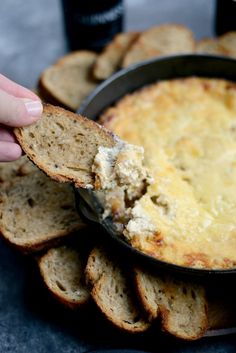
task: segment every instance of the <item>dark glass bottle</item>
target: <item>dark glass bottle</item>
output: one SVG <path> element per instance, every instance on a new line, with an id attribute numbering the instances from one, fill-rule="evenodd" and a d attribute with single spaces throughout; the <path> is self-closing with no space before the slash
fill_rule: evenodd
<path id="1" fill-rule="evenodd" d="M 215 23 L 215 31 L 217 35 L 220 35 L 227 32 L 231 31 L 236 30 L 236 0 L 217 0 L 216 2 Z"/>
<path id="2" fill-rule="evenodd" d="M 123 17 L 124 9 L 123 0 L 62 0 L 65 28 L 68 44 L 70 50 L 87 49 L 99 51 L 113 38 L 115 34 L 122 31 L 123 27 Z"/>

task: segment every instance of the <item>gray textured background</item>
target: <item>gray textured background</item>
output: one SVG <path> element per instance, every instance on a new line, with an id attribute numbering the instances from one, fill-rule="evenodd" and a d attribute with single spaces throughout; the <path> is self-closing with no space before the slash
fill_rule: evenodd
<path id="1" fill-rule="evenodd" d="M 66 45 L 62 25 L 62 20 L 60 4 L 60 0 L 0 0 L 0 72 L 22 84 L 30 87 L 34 87 L 42 70 L 66 52 Z M 213 35 L 214 0 L 125 0 L 126 12 L 126 19 L 125 30 L 139 30 L 147 28 L 158 23 L 171 22 L 181 23 L 190 27 L 195 33 L 197 38 Z"/>
<path id="2" fill-rule="evenodd" d="M 11 249 L 0 240 L 0 353 L 26 353 L 31 352 L 35 353 L 54 352 L 74 353 L 104 347 L 124 347 L 146 349 L 154 352 L 167 353 L 236 353 L 236 341 L 235 336 L 211 339 L 205 339 L 198 342 L 179 342 L 171 338 L 167 338 L 160 335 L 154 335 L 154 341 L 140 337 L 129 338 L 116 334 L 97 316 L 97 312 L 92 308 L 90 312 L 80 313 L 76 316 L 69 314 L 58 307 L 41 285 L 32 260 L 23 257 Z M 0 0 L 0 72 L 23 85 L 33 88 L 42 70 L 66 52 L 66 46 L 63 31 L 59 0 Z M 158 23 L 173 22 L 185 24 L 193 30 L 197 38 L 213 35 L 214 0 L 126 0 L 126 30 L 141 30 Z"/>

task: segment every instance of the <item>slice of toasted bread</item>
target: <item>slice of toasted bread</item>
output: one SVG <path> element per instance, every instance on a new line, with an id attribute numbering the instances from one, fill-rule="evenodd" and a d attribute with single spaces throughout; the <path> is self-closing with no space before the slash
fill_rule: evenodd
<path id="1" fill-rule="evenodd" d="M 32 161 L 52 178 L 61 182 L 73 182 L 79 187 L 91 187 L 94 182 L 94 176 L 92 172 L 92 166 L 94 158 L 98 151 L 98 146 L 111 147 L 115 145 L 116 141 L 114 135 L 107 130 L 96 123 L 90 120 L 58 107 L 48 105 L 44 105 L 42 118 L 32 125 L 20 128 L 14 130 L 16 136 L 24 151 Z"/>
<path id="2" fill-rule="evenodd" d="M 81 103 L 90 93 L 96 87 L 97 83 L 92 76 L 91 71 L 97 55 L 93 52 L 87 51 L 77 51 L 79 52 L 74 52 L 65 56 L 44 71 L 41 76 L 38 84 L 39 94 L 46 102 L 59 105 L 71 110 L 76 111 L 79 107 Z"/>
<path id="3" fill-rule="evenodd" d="M 105 316 L 111 322 L 117 327 L 128 332 L 133 333 L 142 332 L 147 330 L 150 324 L 143 316 L 141 311 L 137 304 L 135 296 L 131 289 L 126 273 L 114 259 L 110 259 L 104 250 L 105 249 L 94 248 L 89 256 L 88 262 L 86 268 L 86 278 L 88 283 L 92 286 L 91 295 L 98 307 Z"/>
<path id="4" fill-rule="evenodd" d="M 207 304 L 204 287 L 198 284 L 187 281 L 181 281 L 168 276 L 161 276 L 137 269 L 135 271 L 135 279 L 137 292 L 143 306 L 149 315 L 150 319 L 154 319 L 160 316 L 162 327 L 163 330 L 177 337 L 188 340 L 194 340 L 202 337 L 208 328 L 207 311 Z"/>
<path id="5" fill-rule="evenodd" d="M 104 248 L 102 247 L 95 247 L 90 253 L 88 259 L 85 271 L 85 277 L 87 284 L 91 286 L 92 287 L 96 284 L 104 273 L 108 272 L 114 272 L 117 266 L 116 261 L 114 262 L 110 256 L 108 256 Z"/>
<path id="6" fill-rule="evenodd" d="M 156 26 L 143 32 L 138 38 L 131 46 L 124 57 L 122 67 L 126 67 L 132 64 L 140 62 L 151 58 L 157 56 L 174 54 L 183 53 L 189 53 L 194 52 L 195 47 L 195 43 L 192 32 L 188 28 L 181 25 L 175 24 L 165 24 Z"/>
<path id="7" fill-rule="evenodd" d="M 3 187 L 7 187 L 14 179 L 15 178 L 13 177 L 26 175 L 37 169 L 33 163 L 26 157 L 28 156 L 24 156 L 19 159 L 15 161 L 9 162 L 4 162 L 0 163 L 0 182 L 1 188 Z"/>
<path id="8" fill-rule="evenodd" d="M 199 53 L 204 53 L 208 54 L 219 55 L 228 56 L 229 54 L 229 52 L 221 45 L 217 39 L 210 38 L 206 38 L 201 40 L 196 43 L 196 52 Z"/>
<path id="9" fill-rule="evenodd" d="M 25 252 L 30 252 L 43 249 L 59 239 L 85 226 L 77 213 L 75 206 L 73 191 L 69 184 L 62 184 L 54 182 L 37 168 L 36 171 L 24 176 L 16 177 L 9 187 L 2 192 L 0 202 L 0 231 L 5 239 L 10 243 L 19 249 Z"/>
<path id="10" fill-rule="evenodd" d="M 82 249 L 75 248 L 67 246 L 62 246 L 60 247 L 51 249 L 38 260 L 40 272 L 47 287 L 57 300 L 59 300 L 64 305 L 73 309 L 80 307 L 88 302 L 90 294 L 84 280 L 84 271 L 86 262 L 85 255 Z"/>
<path id="11" fill-rule="evenodd" d="M 113 40 L 105 47 L 101 54 L 97 58 L 93 70 L 93 74 L 96 79 L 103 80 L 110 76 L 119 69 L 121 63 L 124 56 L 131 45 L 134 41 L 138 38 L 139 34 L 138 32 L 124 32 L 126 33 L 121 33 L 115 36 Z"/>
<path id="12" fill-rule="evenodd" d="M 236 31 L 232 31 L 223 35 L 218 38 L 219 44 L 228 52 L 230 57 L 236 58 Z"/>

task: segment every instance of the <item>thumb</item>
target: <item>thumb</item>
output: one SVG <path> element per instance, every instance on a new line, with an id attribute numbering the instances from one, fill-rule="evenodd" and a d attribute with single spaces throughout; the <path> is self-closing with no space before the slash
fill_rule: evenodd
<path id="1" fill-rule="evenodd" d="M 9 94 L 4 91 L 0 90 L 0 124 L 7 125 L 13 127 L 18 127 L 27 125 L 31 124 L 40 118 L 42 113 L 43 109 L 42 103 L 38 100 L 32 100 L 24 98 L 18 98 Z"/>

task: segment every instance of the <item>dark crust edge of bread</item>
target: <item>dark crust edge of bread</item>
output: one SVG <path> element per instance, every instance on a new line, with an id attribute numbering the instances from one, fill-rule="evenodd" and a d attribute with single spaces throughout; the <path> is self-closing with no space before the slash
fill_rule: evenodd
<path id="1" fill-rule="evenodd" d="M 160 315 L 160 310 L 159 305 L 157 312 L 154 312 L 148 304 L 145 299 L 145 298 L 146 297 L 141 294 L 142 292 L 138 278 L 139 274 L 137 273 L 141 270 L 140 269 L 134 268 L 133 271 L 133 277 L 134 287 L 137 297 L 143 308 L 144 312 L 146 312 L 147 316 L 149 321 L 155 321 Z"/>
<path id="2" fill-rule="evenodd" d="M 42 268 L 41 269 L 41 264 L 43 257 L 47 256 L 49 254 L 47 253 L 42 256 L 35 259 L 38 265 L 39 271 L 45 287 L 50 293 L 59 303 L 68 308 L 72 310 L 81 309 L 79 308 L 87 306 L 90 301 L 91 301 L 91 296 L 89 292 L 86 299 L 85 297 L 83 300 L 78 301 L 74 301 L 64 297 L 57 292 L 53 290 L 53 289 L 49 287 L 45 279 Z M 49 251 L 51 250 L 50 248 Z"/>
<path id="3" fill-rule="evenodd" d="M 91 249 L 91 250 L 88 255 L 87 262 L 86 264 L 84 274 L 85 272 L 85 278 L 86 284 L 90 287 L 91 291 L 93 287 L 99 280 L 104 273 L 103 270 L 97 280 L 94 277 L 91 273 L 91 267 L 93 267 L 94 266 L 90 264 L 92 257 L 97 256 L 98 253 L 104 251 L 102 248 L 103 247 L 95 246 Z"/>
<path id="4" fill-rule="evenodd" d="M 64 101 L 57 97 L 54 92 L 53 92 L 47 87 L 43 83 L 45 75 L 47 74 L 47 71 L 54 67 L 58 67 L 66 65 L 68 58 L 75 57 L 79 55 L 93 55 L 95 60 L 97 55 L 95 52 L 86 50 L 83 50 L 79 51 L 75 51 L 71 53 L 67 54 L 60 58 L 53 64 L 45 69 L 40 76 L 38 81 L 37 88 L 39 92 L 40 97 L 42 97 L 46 102 L 51 104 L 53 105 L 57 105 L 65 109 L 67 109 L 73 112 L 77 112 L 76 111 L 73 107 L 69 105 Z"/>
<path id="5" fill-rule="evenodd" d="M 130 45 L 131 45 L 137 40 L 141 33 L 142 32 L 134 31 L 131 31 L 127 32 L 121 32 L 116 35 L 115 36 L 112 40 L 112 41 L 107 44 L 103 49 L 101 53 L 98 55 L 92 68 L 93 77 L 98 80 L 101 81 L 102 81 L 110 77 L 106 75 L 106 78 L 105 76 L 101 77 L 97 72 L 98 68 L 99 70 L 100 60 L 103 60 L 104 54 L 105 56 L 110 49 L 111 48 L 113 48 L 113 46 L 117 46 L 117 41 L 120 35 L 125 33 L 133 35 L 133 37 L 130 41 Z M 113 71 L 113 75 L 120 67 L 121 69 L 122 60 L 123 62 L 124 57 L 129 49 L 130 48 L 127 48 L 124 53 L 123 56 L 120 60 L 117 67 Z"/>
<path id="6" fill-rule="evenodd" d="M 54 292 L 53 292 L 51 288 L 49 288 L 43 278 L 44 287 L 45 286 L 46 288 L 55 299 L 56 300 L 62 305 L 68 309 L 72 310 L 76 310 L 81 309 L 85 307 L 89 304 L 91 300 L 90 296 L 87 296 L 89 297 L 85 299 L 80 301 L 81 302 L 74 302 L 60 296 Z"/>
<path id="7" fill-rule="evenodd" d="M 236 30 L 231 30 L 227 32 L 222 34 L 217 37 L 218 40 L 224 39 L 226 37 L 227 39 L 228 36 L 235 35 L 236 37 Z"/>
<path id="8" fill-rule="evenodd" d="M 95 51 L 89 50 L 77 50 L 68 53 L 61 57 L 56 60 L 56 62 L 50 67 L 59 66 L 66 64 L 68 58 L 81 56 L 83 55 L 94 56 L 92 57 L 96 58 L 97 54 Z"/>
<path id="9" fill-rule="evenodd" d="M 229 57 L 230 55 L 229 51 L 225 48 L 219 43 L 218 38 L 214 38 L 206 37 L 200 40 L 196 41 L 196 44 L 195 53 L 199 54 L 203 54 L 205 53 L 211 55 L 220 55 Z M 208 41 L 208 40 L 212 40 L 219 48 L 219 52 L 217 54 L 213 53 L 209 53 L 206 51 L 199 51 L 199 45 Z"/>
<path id="10" fill-rule="evenodd" d="M 40 97 L 48 104 L 53 104 L 51 105 L 59 106 L 70 111 L 75 112 L 75 110 L 70 106 L 55 97 L 47 87 L 45 87 L 42 81 L 44 77 L 40 77 L 37 88 L 38 88 L 38 92 Z"/>
<path id="11" fill-rule="evenodd" d="M 66 237 L 70 237 L 73 233 L 78 231 L 86 227 L 86 224 L 81 224 L 78 226 L 74 226 L 74 228 L 67 232 L 63 231 L 61 231 L 59 235 L 59 233 L 55 234 L 49 238 L 47 238 L 40 242 L 34 243 L 29 242 L 24 244 L 18 244 L 12 241 L 9 237 L 4 234 L 4 230 L 0 225 L 0 236 L 8 245 L 24 254 L 30 254 L 35 252 L 39 252 L 43 250 L 47 250 L 53 246 L 59 245 L 64 239 Z"/>
<path id="12" fill-rule="evenodd" d="M 174 27 L 179 29 L 183 29 L 187 31 L 190 36 L 192 41 L 193 49 L 191 53 L 194 53 L 196 49 L 196 41 L 194 36 L 194 32 L 188 27 L 182 24 L 176 23 L 165 23 L 156 25 L 153 26 L 148 28 L 140 33 L 140 35 L 137 39 L 137 40 L 139 44 L 139 40 L 143 41 L 143 34 L 144 36 L 148 33 L 155 29 L 160 27 L 163 28 L 170 27 Z M 129 49 L 124 56 L 120 67 L 125 68 L 132 65 L 132 63 L 127 63 L 130 53 L 128 52 L 132 52 L 133 48 L 134 46 L 135 48 L 136 41 L 134 41 Z M 165 55 L 160 52 L 159 54 L 155 55 L 156 57 L 165 56 L 166 54 Z M 134 63 L 138 63 L 144 61 L 146 61 L 144 59 L 136 62 Z"/>
<path id="13" fill-rule="evenodd" d="M 147 321 L 145 326 L 143 328 L 133 329 L 130 327 L 125 326 L 127 325 L 122 325 L 119 323 L 117 323 L 115 319 L 107 313 L 103 306 L 100 305 L 98 300 L 96 299 L 100 296 L 97 293 L 101 284 L 107 274 L 104 272 L 101 273 L 97 280 L 93 277 L 90 272 L 90 268 L 88 267 L 89 263 L 89 259 L 93 256 L 97 256 L 95 255 L 99 252 L 105 253 L 107 257 L 108 256 L 109 256 L 109 260 L 112 261 L 112 259 L 110 259 L 109 252 L 107 255 L 106 249 L 105 249 L 101 246 L 95 246 L 90 252 L 88 257 L 87 264 L 85 268 L 85 279 L 86 283 L 90 289 L 91 295 L 91 297 L 96 305 L 98 309 L 108 321 L 111 325 L 120 331 L 133 334 L 143 333 L 149 329 L 151 325 L 151 323 Z M 135 297 L 135 292 L 134 295 Z"/>
<path id="14" fill-rule="evenodd" d="M 90 269 L 88 267 L 88 261 L 91 254 L 91 252 L 88 257 L 87 263 L 85 267 L 85 271 L 84 272 L 86 285 L 91 289 L 89 290 L 92 290 L 94 286 L 97 281 L 94 281 L 94 280 L 90 273 Z M 99 279 L 101 277 L 100 275 Z"/>
<path id="15" fill-rule="evenodd" d="M 188 341 L 191 341 L 199 339 L 203 336 L 209 327 L 208 318 L 208 317 L 207 299 L 205 289 L 204 292 L 205 305 L 204 307 L 206 315 L 205 321 L 203 322 L 203 326 L 201 330 L 196 335 L 188 336 L 179 335 L 179 334 L 170 328 L 169 323 L 169 311 L 164 306 L 159 304 L 158 307 L 158 312 L 156 313 L 153 312 L 144 299 L 144 295 L 140 294 L 142 293 L 141 289 L 139 285 L 138 276 L 138 272 L 141 270 L 136 268 L 134 270 L 134 282 L 137 296 L 140 301 L 140 302 L 143 307 L 144 311 L 146 311 L 149 319 L 154 321 L 159 320 L 160 320 L 161 324 L 161 330 L 166 333 L 177 338 Z"/>
<path id="16" fill-rule="evenodd" d="M 37 157 L 30 152 L 30 148 L 27 147 L 27 143 L 24 142 L 24 138 L 22 138 L 21 129 L 23 128 L 14 128 L 13 132 L 17 140 L 28 157 L 35 165 L 50 177 L 54 180 L 58 182 L 67 182 L 74 183 L 76 187 L 87 188 L 87 185 L 81 181 L 69 176 L 63 176 L 58 173 L 53 173 L 48 171 L 48 168 L 45 167 L 43 163 L 38 162 Z M 91 127 L 91 132 L 95 128 L 104 131 L 107 137 L 109 137 L 114 144 L 119 140 L 115 134 L 104 127 L 93 121 L 87 118 L 80 115 L 76 114 L 61 107 L 55 106 L 45 103 L 43 103 L 43 106 L 48 112 L 53 113 L 53 111 L 58 111 L 63 112 L 72 119 L 76 119 L 77 121 L 81 121 L 81 119 L 87 124 Z"/>
<path id="17" fill-rule="evenodd" d="M 100 296 L 97 293 L 102 282 L 106 275 L 105 272 L 93 286 L 91 290 L 91 296 L 94 302 L 99 310 L 113 327 L 117 328 L 119 331 L 128 333 L 132 334 L 136 334 L 145 332 L 150 328 L 151 324 L 152 323 L 146 322 L 144 326 L 145 327 L 135 328 L 129 327 L 124 324 L 118 323 L 114 318 L 114 317 L 109 315 L 106 310 L 105 310 L 103 305 L 100 305 L 99 300 L 96 299 Z"/>
<path id="18" fill-rule="evenodd" d="M 174 336 L 183 340 L 188 341 L 194 341 L 199 339 L 203 337 L 207 330 L 209 326 L 208 323 L 207 316 L 203 326 L 202 326 L 201 330 L 199 330 L 198 334 L 190 336 L 179 335 L 177 331 L 171 330 L 171 329 L 168 323 L 169 323 L 169 311 L 162 306 L 163 305 L 160 305 L 160 309 L 161 325 L 162 330 L 166 333 L 172 336 Z"/>

